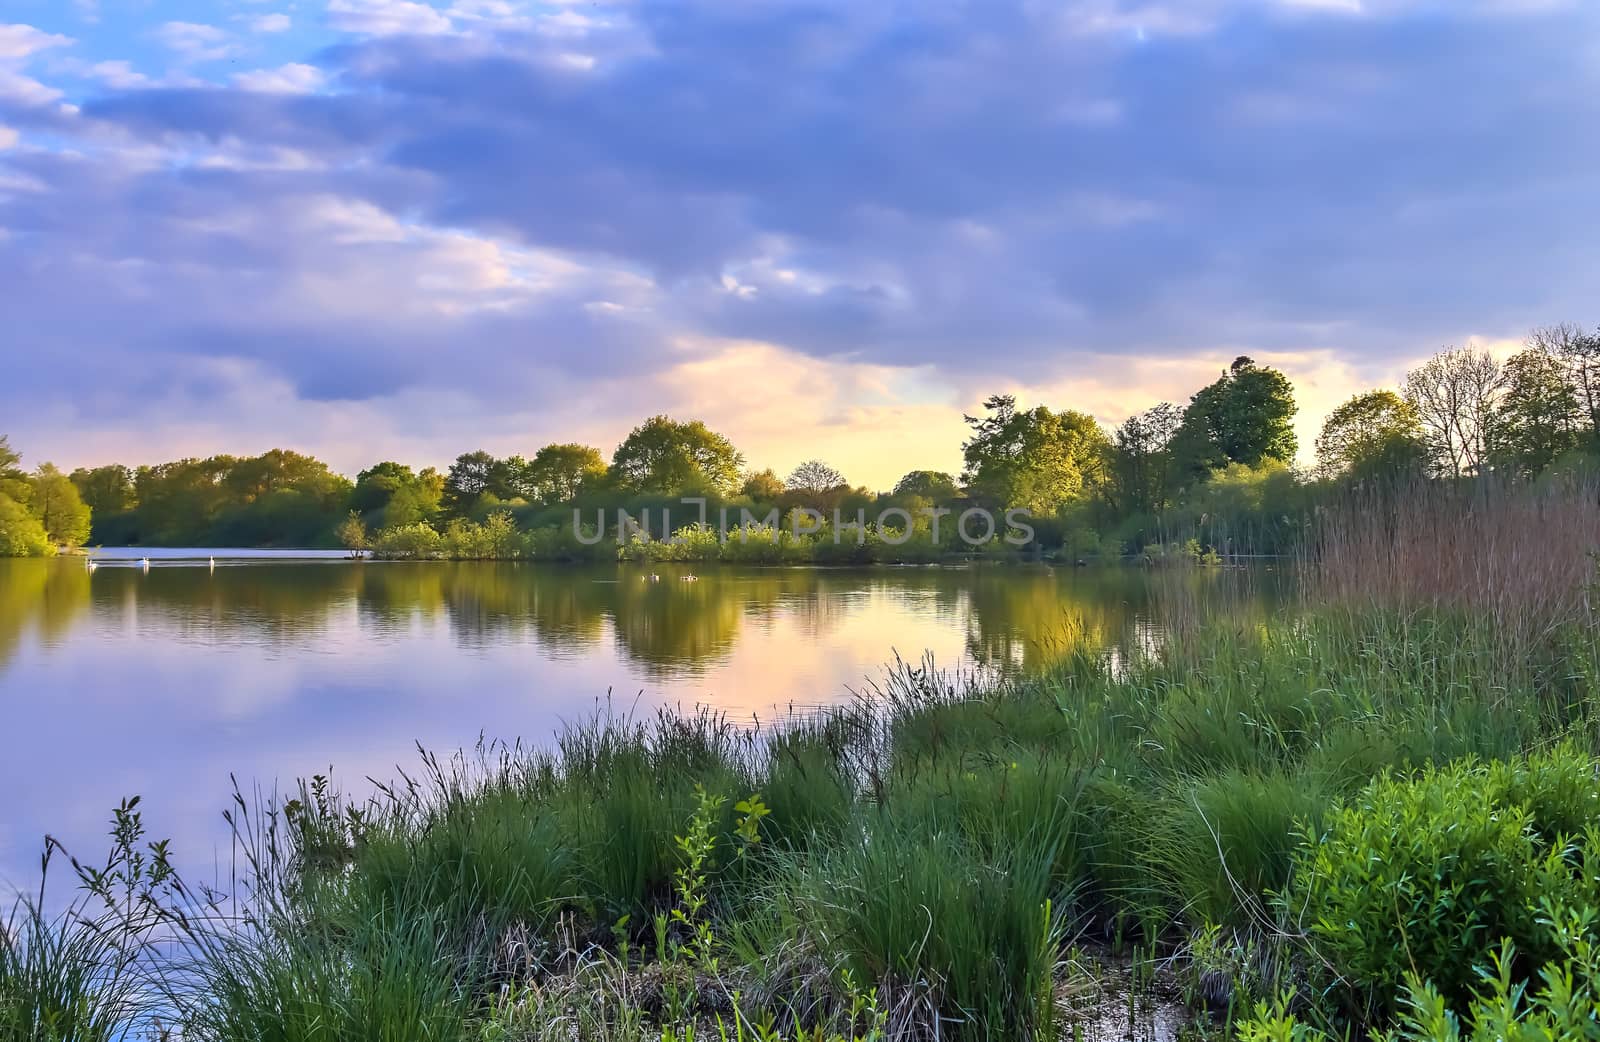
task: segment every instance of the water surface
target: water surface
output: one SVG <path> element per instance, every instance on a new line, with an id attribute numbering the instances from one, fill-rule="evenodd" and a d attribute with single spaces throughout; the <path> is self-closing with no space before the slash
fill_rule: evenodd
<path id="1" fill-rule="evenodd" d="M 581 568 L 524 564 L 309 561 L 201 550 L 115 555 L 91 571 L 81 559 L 0 561 L 0 879 L 31 886 L 42 835 L 48 830 L 77 851 L 99 856 L 109 810 L 123 795 L 142 794 L 152 834 L 173 837 L 184 871 L 209 876 L 215 855 L 226 856 L 220 812 L 228 803 L 230 776 L 267 787 L 331 767 L 350 789 L 414 764 L 416 742 L 441 751 L 472 745 L 480 735 L 545 743 L 562 724 L 606 705 L 643 713 L 664 705 L 710 705 L 745 720 L 850 697 L 896 656 L 1015 669 L 1039 667 L 1077 643 L 1111 649 L 1150 642 L 1156 585 L 1145 571 L 998 565 L 871 569 Z M 1182 582 L 1205 585 L 1219 576 L 1197 571 Z"/>

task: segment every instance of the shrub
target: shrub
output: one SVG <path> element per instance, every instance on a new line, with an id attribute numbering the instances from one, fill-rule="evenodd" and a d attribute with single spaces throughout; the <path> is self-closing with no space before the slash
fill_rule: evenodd
<path id="1" fill-rule="evenodd" d="M 1330 814 L 1324 835 L 1309 834 L 1285 906 L 1304 917 L 1315 951 L 1346 984 L 1356 1013 L 1379 1016 L 1392 1012 L 1407 974 L 1426 976 L 1458 1010 L 1470 995 L 1476 967 L 1505 939 L 1538 965 L 1554 954 L 1539 920 L 1540 899 L 1561 899 L 1582 906 L 1592 885 L 1567 862 L 1572 851 L 1547 841 L 1597 798 L 1590 761 L 1564 748 L 1507 765 L 1484 766 L 1470 761 L 1428 771 L 1416 780 L 1387 778 L 1376 781 L 1349 805 Z"/>

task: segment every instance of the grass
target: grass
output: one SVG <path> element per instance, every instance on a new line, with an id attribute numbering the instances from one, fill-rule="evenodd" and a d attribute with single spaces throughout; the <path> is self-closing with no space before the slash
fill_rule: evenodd
<path id="1" fill-rule="evenodd" d="M 1090 951 L 1133 960 L 1130 988 L 1152 988 L 1157 974 L 1183 985 L 1203 1029 L 1250 1038 L 1352 1037 L 1391 1028 L 1434 1039 L 1446 1014 L 1475 1025 L 1557 1023 L 1594 994 L 1600 944 L 1600 657 L 1586 603 L 1594 564 L 1564 548 L 1535 564 L 1530 516 L 1600 546 L 1572 504 L 1541 488 L 1527 501 L 1429 499 L 1329 518 L 1302 612 L 1265 624 L 1242 624 L 1220 605 L 1170 601 L 1165 640 L 1112 656 L 1076 652 L 1045 671 L 1005 678 L 901 662 L 859 702 L 752 732 L 709 712 L 594 717 L 543 749 L 489 745 L 446 761 L 424 754 L 422 771 L 368 799 L 345 799 L 326 778 L 312 779 L 283 807 L 237 799 L 232 815 L 248 869 L 230 905 L 147 880 L 132 906 L 103 899 L 137 856 L 127 827 L 107 870 L 82 876 L 112 917 L 100 925 L 83 910 L 55 922 L 20 904 L 0 950 L 0 1022 L 15 1038 L 115 1038 L 152 1017 L 150 995 L 187 1040 L 506 1039 L 1049 1039 L 1073 1036 L 1070 993 Z M 1534 578 L 1518 593 L 1505 561 L 1475 567 L 1461 546 L 1475 532 Z M 1429 564 L 1423 540 L 1382 541 L 1396 519 L 1435 524 L 1442 559 Z M 47 1016 L 80 1016 L 88 1027 L 42 1033 Z M 147 942 L 158 920 L 167 942 L 159 958 Z"/>

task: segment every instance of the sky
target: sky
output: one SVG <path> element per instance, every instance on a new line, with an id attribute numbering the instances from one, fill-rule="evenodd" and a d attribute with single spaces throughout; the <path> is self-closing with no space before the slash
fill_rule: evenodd
<path id="1" fill-rule="evenodd" d="M 383 458 L 438 465 L 472 449 L 529 455 L 547 441 L 586 441 L 608 453 L 636 422 L 656 413 L 707 420 L 761 467 L 825 458 L 855 482 L 885 489 L 909 469 L 959 470 L 962 417 L 992 393 L 1092 413 L 1108 426 L 1163 399 L 1181 403 L 1241 353 L 1283 368 L 1297 384 L 1303 456 L 1329 409 L 1450 343 L 1509 347 L 1542 323 L 1600 323 L 1595 242 L 1600 212 L 1600 4 L 1557 0 L 806 0 L 0 0 L 0 429 L 31 465 L 47 458 L 65 467 L 294 447 L 350 473 Z"/>

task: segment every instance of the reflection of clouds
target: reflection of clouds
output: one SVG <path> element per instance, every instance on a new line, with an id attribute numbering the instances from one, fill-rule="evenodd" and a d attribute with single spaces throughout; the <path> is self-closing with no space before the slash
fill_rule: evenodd
<path id="1" fill-rule="evenodd" d="M 997 568 L 703 571 L 698 583 L 644 583 L 629 569 L 590 570 L 465 564 L 260 566 L 218 580 L 197 569 L 88 578 L 70 562 L 0 562 L 0 706 L 6 721 L 6 755 L 0 757 L 0 878 L 25 881 L 36 875 L 39 842 L 47 829 L 84 855 L 100 853 L 110 809 L 124 796 L 142 794 L 151 836 L 171 836 L 181 864 L 206 879 L 227 838 L 220 816 L 235 774 L 248 789 L 335 768 L 335 778 L 356 791 L 415 763 L 415 742 L 440 751 L 471 746 L 481 734 L 543 745 L 564 723 L 590 716 L 610 691 L 618 708 L 706 704 L 742 721 L 838 700 L 880 675 L 895 653 L 952 667 L 973 659 L 1033 666 L 1062 651 L 1062 619 L 1083 618 L 1080 637 L 1104 644 L 1150 641 L 1149 578 L 1141 573 Z"/>

